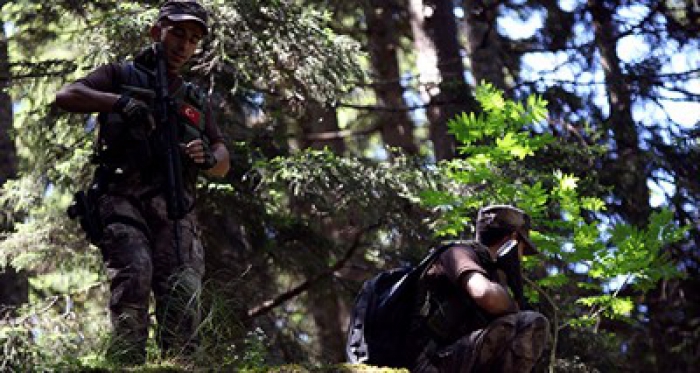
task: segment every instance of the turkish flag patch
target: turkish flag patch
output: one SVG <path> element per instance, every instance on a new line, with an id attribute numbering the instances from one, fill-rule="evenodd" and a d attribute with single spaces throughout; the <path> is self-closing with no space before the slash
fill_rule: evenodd
<path id="1" fill-rule="evenodd" d="M 189 120 L 191 124 L 198 128 L 200 127 L 200 121 L 201 113 L 194 107 L 190 105 L 183 103 L 180 108 L 180 114 Z"/>

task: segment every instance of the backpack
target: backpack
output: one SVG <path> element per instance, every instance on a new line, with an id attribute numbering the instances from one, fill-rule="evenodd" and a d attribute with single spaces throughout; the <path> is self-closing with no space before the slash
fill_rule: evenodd
<path id="1" fill-rule="evenodd" d="M 421 294 L 420 279 L 435 259 L 449 247 L 459 244 L 459 242 L 450 242 L 433 248 L 425 258 L 417 265 L 387 270 L 366 281 L 355 300 L 347 334 L 346 347 L 346 355 L 348 362 L 355 364 L 366 364 L 390 367 L 408 367 L 412 361 L 408 343 L 410 331 L 414 329 L 415 312 L 425 300 L 425 294 Z"/>

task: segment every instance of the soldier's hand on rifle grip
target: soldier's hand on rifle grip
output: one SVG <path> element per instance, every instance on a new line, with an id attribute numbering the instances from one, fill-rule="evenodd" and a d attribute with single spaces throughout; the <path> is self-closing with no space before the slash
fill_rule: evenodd
<path id="1" fill-rule="evenodd" d="M 150 132 L 155 128 L 155 123 L 150 109 L 147 104 L 140 100 L 125 94 L 120 96 L 113 106 L 113 111 L 122 115 L 125 121 L 132 124 L 146 124 Z"/>
<path id="2" fill-rule="evenodd" d="M 201 139 L 195 139 L 186 144 L 184 149 L 186 153 L 200 169 L 204 170 L 208 170 L 212 168 L 216 165 L 217 161 L 210 147 Z"/>

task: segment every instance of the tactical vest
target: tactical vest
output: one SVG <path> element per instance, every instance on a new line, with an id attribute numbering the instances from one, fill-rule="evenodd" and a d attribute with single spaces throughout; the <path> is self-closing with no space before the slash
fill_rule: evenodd
<path id="1" fill-rule="evenodd" d="M 95 152 L 95 162 L 107 170 L 109 182 L 127 178 L 138 173 L 143 182 L 159 184 L 163 182 L 165 168 L 162 154 L 158 148 L 151 123 L 126 123 L 119 113 L 100 113 L 98 119 L 100 126 Z M 206 120 L 205 111 L 205 97 L 199 88 L 188 82 L 184 82 L 176 91 L 170 94 L 177 112 L 168 113 L 176 116 L 178 125 L 178 135 L 182 144 L 198 138 L 202 139 L 207 146 L 209 141 L 204 132 Z M 117 83 L 120 94 L 127 94 L 144 102 L 153 110 L 155 106 L 155 93 L 154 89 L 155 73 L 144 66 L 134 62 L 128 62 L 121 65 L 121 78 Z M 181 151 L 185 187 L 189 193 L 193 191 L 198 169 L 189 157 Z"/>

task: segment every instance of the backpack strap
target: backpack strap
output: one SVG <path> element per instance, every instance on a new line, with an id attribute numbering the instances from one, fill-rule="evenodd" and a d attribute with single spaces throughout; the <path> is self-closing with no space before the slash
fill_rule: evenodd
<path id="1" fill-rule="evenodd" d="M 206 95 L 201 88 L 197 85 L 188 81 L 184 81 L 185 91 L 185 100 L 191 103 L 197 107 L 199 111 L 204 111 L 206 107 Z"/>
<path id="2" fill-rule="evenodd" d="M 117 82 L 119 90 L 125 84 L 130 86 L 134 86 L 142 88 L 147 88 L 151 86 L 154 75 L 152 71 L 150 71 L 141 65 L 137 65 L 134 61 L 128 61 L 121 64 L 121 73 Z"/>
<path id="3" fill-rule="evenodd" d="M 456 240 L 452 241 L 447 241 L 443 242 L 436 246 L 431 249 L 428 254 L 413 270 L 419 273 L 421 278 L 422 278 L 430 267 L 435 261 L 438 257 L 448 249 L 454 246 L 464 245 L 467 241 Z"/>
<path id="4" fill-rule="evenodd" d="M 392 293 L 400 288 L 404 282 L 408 282 L 412 281 L 421 282 L 422 279 L 427 271 L 436 259 L 444 252 L 451 247 L 461 244 L 464 241 L 447 241 L 430 249 L 429 253 L 422 259 L 420 263 L 411 268 L 409 272 L 405 274 L 401 280 L 395 283 L 390 292 Z M 386 300 L 393 299 L 390 295 Z"/>

